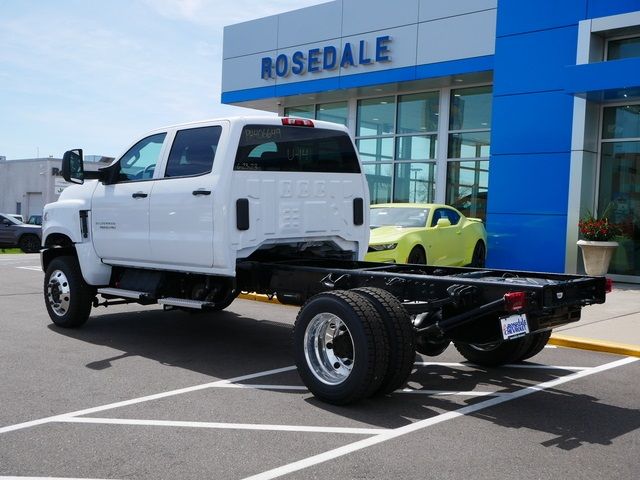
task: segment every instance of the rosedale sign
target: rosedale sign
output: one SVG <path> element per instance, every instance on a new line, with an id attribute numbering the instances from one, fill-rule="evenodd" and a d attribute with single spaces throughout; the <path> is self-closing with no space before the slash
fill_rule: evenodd
<path id="1" fill-rule="evenodd" d="M 292 75 L 303 75 L 309 73 L 334 70 L 338 68 L 346 68 L 391 61 L 389 47 L 391 40 L 390 35 L 376 37 L 374 46 L 370 49 L 365 40 L 361 40 L 357 43 L 346 42 L 341 48 L 331 45 L 320 48 L 313 48 L 306 51 L 297 51 L 290 56 L 286 54 L 280 54 L 276 57 L 263 57 L 261 61 L 261 78 L 265 80 Z"/>

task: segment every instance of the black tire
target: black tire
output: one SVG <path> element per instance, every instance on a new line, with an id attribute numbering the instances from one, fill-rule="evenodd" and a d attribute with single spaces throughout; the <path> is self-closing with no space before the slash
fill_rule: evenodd
<path id="1" fill-rule="evenodd" d="M 236 288 L 231 288 L 223 294 L 219 300 L 214 300 L 215 306 L 210 309 L 210 311 L 221 311 L 229 307 L 238 296 L 241 292 Z"/>
<path id="2" fill-rule="evenodd" d="M 25 253 L 35 253 L 39 252 L 40 248 L 40 240 L 37 235 L 29 234 L 25 234 L 20 237 L 18 244 L 19 248 Z"/>
<path id="3" fill-rule="evenodd" d="M 389 345 L 389 359 L 387 369 L 381 384 L 376 394 L 388 394 L 403 386 L 411 372 L 415 361 L 415 336 L 410 316 L 402 304 L 395 296 L 380 288 L 366 287 L 350 290 L 366 298 L 373 306 L 379 314 L 385 329 Z"/>
<path id="4" fill-rule="evenodd" d="M 46 271 L 44 281 L 44 298 L 46 307 L 50 317 L 55 325 L 65 328 L 76 328 L 84 324 L 89 317 L 93 299 L 95 295 L 95 290 L 87 284 L 83 279 L 77 259 L 71 256 L 61 256 L 52 260 Z"/>
<path id="5" fill-rule="evenodd" d="M 474 251 L 472 255 L 472 260 L 470 266 L 478 268 L 484 268 L 486 260 L 486 247 L 482 241 L 478 241 L 475 246 Z"/>
<path id="6" fill-rule="evenodd" d="M 355 293 L 343 291 L 333 291 L 315 295 L 305 303 L 298 314 L 293 331 L 293 339 L 296 364 L 300 375 L 307 388 L 320 400 L 337 405 L 345 405 L 370 396 L 379 389 L 387 370 L 388 360 L 388 344 L 382 322 L 375 308 L 363 297 Z"/>
<path id="7" fill-rule="evenodd" d="M 426 265 L 427 261 L 426 254 L 423 248 L 419 246 L 415 246 L 411 251 L 407 259 L 407 264 L 415 264 Z"/>
<path id="8" fill-rule="evenodd" d="M 523 355 L 516 361 L 523 361 L 528 359 L 536 355 L 541 352 L 548 342 L 552 332 L 551 329 L 547 331 L 541 332 L 530 335 L 531 339 L 531 343 L 529 347 Z"/>
<path id="9" fill-rule="evenodd" d="M 531 336 L 527 336 L 490 345 L 477 345 L 464 343 L 454 342 L 454 344 L 459 353 L 469 361 L 475 364 L 485 366 L 497 366 L 517 362 L 521 360 L 530 347 L 532 341 Z"/>

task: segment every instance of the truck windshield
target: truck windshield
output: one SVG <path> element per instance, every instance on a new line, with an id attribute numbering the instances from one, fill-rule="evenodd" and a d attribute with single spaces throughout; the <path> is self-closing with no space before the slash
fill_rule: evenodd
<path id="1" fill-rule="evenodd" d="M 246 125 L 242 131 L 234 167 L 235 171 L 270 171 L 293 172 L 354 173 L 360 173 L 360 168 L 352 142 L 347 134 L 340 131 L 307 127 L 268 125 Z"/>

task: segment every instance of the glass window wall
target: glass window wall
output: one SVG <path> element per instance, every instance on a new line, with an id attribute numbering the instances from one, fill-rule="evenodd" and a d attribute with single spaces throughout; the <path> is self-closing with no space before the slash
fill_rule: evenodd
<path id="1" fill-rule="evenodd" d="M 375 185 L 375 191 L 371 195 L 371 203 L 393 202 L 431 202 L 435 201 L 436 161 L 428 162 L 437 158 L 437 140 L 439 105 L 439 92 L 422 92 L 420 93 L 360 100 L 357 107 L 356 143 L 367 173 L 371 176 L 369 183 Z M 371 162 L 385 163 L 385 167 L 373 168 Z M 390 176 L 380 180 L 380 171 L 385 172 Z"/>
<path id="2" fill-rule="evenodd" d="M 336 123 L 348 126 L 348 106 L 347 102 L 331 102 L 312 105 L 307 105 L 292 107 L 286 107 L 284 110 L 284 116 L 299 117 L 299 118 L 314 119 Z"/>
<path id="3" fill-rule="evenodd" d="M 600 216 L 606 212 L 611 222 L 618 224 L 623 234 L 615 240 L 620 244 L 614 254 L 609 270 L 612 274 L 640 276 L 640 104 L 604 108 L 598 200 L 598 212 Z"/>
<path id="4" fill-rule="evenodd" d="M 449 123 L 447 179 L 446 199 L 447 203 L 456 207 L 465 215 L 486 220 L 486 209 L 488 193 L 488 176 L 490 149 L 490 136 L 492 93 L 492 86 L 477 87 L 451 90 Z"/>
<path id="5" fill-rule="evenodd" d="M 607 56 L 607 60 L 615 60 L 629 58 L 640 57 L 640 35 L 635 37 L 622 39 L 613 39 L 608 41 Z"/>
<path id="6" fill-rule="evenodd" d="M 459 208 L 468 215 L 485 219 L 486 212 L 490 139 L 492 86 L 480 86 L 360 99 L 355 105 L 355 124 L 351 127 L 370 188 L 371 203 L 404 202 L 422 203 L 444 201 Z M 316 119 L 348 124 L 349 110 L 347 101 L 285 108 L 285 115 Z M 439 121 L 442 91 L 449 105 L 449 118 Z M 446 185 L 437 185 L 438 168 L 447 169 Z M 439 146 L 442 141 L 447 142 L 444 149 Z"/>

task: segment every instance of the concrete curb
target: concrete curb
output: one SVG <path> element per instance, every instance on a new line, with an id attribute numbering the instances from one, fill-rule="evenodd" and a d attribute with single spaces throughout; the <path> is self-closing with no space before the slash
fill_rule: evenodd
<path id="1" fill-rule="evenodd" d="M 242 293 L 237 297 L 241 299 L 263 302 L 282 305 L 275 296 L 270 297 L 266 295 L 262 294 L 250 293 Z"/>
<path id="2" fill-rule="evenodd" d="M 586 338 L 574 337 L 558 334 L 553 334 L 548 343 L 552 345 L 595 351 L 624 355 L 640 357 L 640 346 L 606 341 Z M 282 305 L 275 296 L 271 297 L 263 294 L 247 293 L 241 293 L 238 298 L 249 300 Z"/>
<path id="3" fill-rule="evenodd" d="M 607 341 L 601 340 L 569 336 L 553 333 L 548 343 L 553 345 L 602 352 L 624 355 L 640 357 L 640 346 Z"/>

